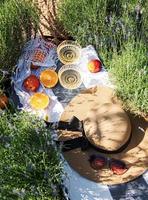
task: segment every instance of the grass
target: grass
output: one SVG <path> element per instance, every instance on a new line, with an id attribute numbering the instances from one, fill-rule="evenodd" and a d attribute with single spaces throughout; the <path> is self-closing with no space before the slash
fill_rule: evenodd
<path id="1" fill-rule="evenodd" d="M 127 43 L 124 49 L 120 55 L 116 53 L 113 54 L 113 57 L 110 63 L 110 71 L 113 75 L 115 83 L 117 87 L 117 94 L 123 101 L 126 108 L 129 109 L 134 112 L 139 114 L 139 112 L 143 113 L 144 115 L 148 115 L 148 80 L 148 68 L 147 51 L 146 47 L 141 43 L 139 43 L 135 44 L 135 42 Z"/>
<path id="2" fill-rule="evenodd" d="M 0 199 L 3 200 L 56 200 L 60 200 L 64 199 L 61 189 L 62 164 L 59 157 L 59 154 L 52 145 L 50 131 L 45 126 L 44 122 L 35 117 L 22 112 L 18 112 L 9 105 L 6 111 L 0 111 Z M 16 63 L 21 52 L 21 50 L 26 41 L 30 39 L 32 35 L 38 30 L 39 17 L 38 12 L 31 0 L 0 0 L 0 19 L 1 23 L 0 28 L 0 90 L 9 93 L 8 89 L 10 85 L 10 75 L 13 69 L 13 67 Z"/>
<path id="3" fill-rule="evenodd" d="M 0 2 L 0 19 L 1 23 L 0 28 L 0 70 L 4 70 L 11 71 L 16 63 L 20 54 L 22 48 L 25 42 L 31 38 L 32 33 L 36 31 L 38 27 L 38 21 L 39 17 L 37 11 L 37 10 L 33 4 L 28 0 L 4 0 Z"/>
<path id="4" fill-rule="evenodd" d="M 133 1 L 111 0 L 62 0 L 58 6 L 59 20 L 63 25 L 70 35 L 82 45 L 82 47 L 90 44 L 94 45 L 99 54 L 104 62 L 107 69 L 113 73 L 116 82 L 117 88 L 117 93 L 121 99 L 125 100 L 126 107 L 131 109 L 138 113 L 143 112 L 141 113 L 147 114 L 148 107 L 146 102 L 147 94 L 147 86 L 146 81 L 147 77 L 146 46 L 146 42 L 148 41 L 148 37 L 147 33 L 148 27 L 147 23 L 148 15 L 147 11 L 148 5 L 146 0 L 142 1 L 132 0 Z M 139 46 L 139 42 L 145 44 L 139 47 Z M 131 67 L 126 67 L 129 65 Z"/>
<path id="5" fill-rule="evenodd" d="M 61 164 L 58 153 L 53 147 L 51 143 L 50 132 L 45 127 L 45 123 L 38 119 L 25 113 L 18 113 L 2 112 L 0 119 L 0 172 L 1 176 L 0 183 L 0 199 L 13 200 L 17 199 L 34 200 L 59 200 L 63 199 L 60 193 L 59 185 L 61 184 L 61 179 L 62 169 Z"/>
<path id="6" fill-rule="evenodd" d="M 129 2 L 129 1 L 125 0 L 124 2 L 120 0 L 79 0 L 81 1 L 73 0 L 63 0 L 59 5 L 59 20 L 64 26 L 67 31 L 83 46 L 87 45 L 88 43 L 93 44 L 100 52 L 104 49 L 108 50 L 112 48 L 119 48 L 121 41 L 127 39 L 127 28 L 128 30 L 128 34 L 132 36 L 136 28 L 135 13 L 134 11 L 137 1 L 133 0 Z"/>

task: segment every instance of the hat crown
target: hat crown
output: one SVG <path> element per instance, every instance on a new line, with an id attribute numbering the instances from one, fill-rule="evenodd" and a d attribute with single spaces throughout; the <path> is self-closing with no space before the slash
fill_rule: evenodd
<path id="1" fill-rule="evenodd" d="M 111 103 L 106 103 L 98 107 L 96 107 L 92 109 L 88 112 L 86 117 L 84 120 L 84 128 L 85 134 L 90 143 L 97 147 L 107 151 L 115 151 L 121 148 L 128 140 L 130 136 L 131 132 L 131 126 L 130 121 L 127 115 L 123 109 L 119 106 Z"/>

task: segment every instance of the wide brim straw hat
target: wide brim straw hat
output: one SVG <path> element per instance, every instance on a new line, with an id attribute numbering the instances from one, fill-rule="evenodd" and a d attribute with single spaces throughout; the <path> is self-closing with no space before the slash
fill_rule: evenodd
<path id="1" fill-rule="evenodd" d="M 60 121 L 68 122 L 74 116 L 84 123 L 85 136 L 89 141 L 92 145 L 88 149 L 82 150 L 82 148 L 75 148 L 68 151 L 64 151 L 63 154 L 65 158 L 71 167 L 78 173 L 84 177 L 90 180 L 101 183 L 109 185 L 124 183 L 132 180 L 136 178 L 142 174 L 147 170 L 148 166 L 148 122 L 144 118 L 125 111 L 123 109 L 122 102 L 117 99 L 113 90 L 109 88 L 103 87 L 97 87 L 89 89 L 83 91 L 75 97 L 72 100 L 67 106 L 64 111 L 61 117 Z M 124 174 L 120 175 L 115 174 L 108 167 L 98 170 L 93 169 L 90 164 L 90 157 L 93 155 L 101 155 L 107 158 L 121 160 L 127 165 L 128 169 Z M 81 137 L 83 132 L 74 131 L 60 130 L 58 131 L 59 137 L 59 141 L 68 141 L 72 139 Z M 93 119 L 95 112 L 97 113 L 95 117 L 100 117 L 101 125 L 102 123 L 100 130 L 97 130 L 101 137 L 100 141 L 91 128 L 91 125 L 96 123 L 96 118 Z M 103 119 L 104 115 L 105 117 L 104 122 L 101 121 L 101 115 Z M 100 114 L 102 113 L 106 113 L 105 115 Z M 110 123 L 114 123 L 111 126 Z M 98 145 L 98 149 L 96 148 Z"/>

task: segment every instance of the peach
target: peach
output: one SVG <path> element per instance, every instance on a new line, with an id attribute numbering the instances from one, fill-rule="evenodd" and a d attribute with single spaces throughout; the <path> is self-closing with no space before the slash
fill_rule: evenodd
<path id="1" fill-rule="evenodd" d="M 96 59 L 89 61 L 88 66 L 88 70 L 92 73 L 96 73 L 100 71 L 101 71 L 102 65 L 101 61 Z"/>

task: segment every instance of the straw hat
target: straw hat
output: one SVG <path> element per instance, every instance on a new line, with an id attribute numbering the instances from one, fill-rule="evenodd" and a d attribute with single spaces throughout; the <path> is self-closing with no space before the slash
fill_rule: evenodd
<path id="1" fill-rule="evenodd" d="M 61 117 L 61 121 L 66 122 L 70 121 L 73 116 L 77 117 L 81 121 L 83 121 L 83 127 L 84 133 L 80 131 L 74 131 L 60 130 L 58 131 L 59 137 L 59 141 L 68 141 L 72 140 L 76 138 L 81 138 L 83 133 L 91 145 L 84 150 L 80 147 L 73 148 L 67 151 L 63 152 L 65 158 L 71 167 L 81 175 L 88 179 L 96 182 L 100 182 L 104 184 L 110 185 L 128 182 L 136 178 L 147 170 L 148 166 L 148 123 L 143 117 L 136 116 L 130 113 L 127 114 L 122 108 L 122 102 L 116 98 L 112 89 L 103 87 L 97 87 L 89 89 L 82 92 L 73 99 L 68 105 L 63 113 Z M 112 170 L 107 167 L 97 170 L 90 165 L 90 160 L 94 155 L 98 156 L 102 156 L 108 159 L 117 159 L 124 162 L 126 165 L 128 170 L 124 174 L 120 175 L 114 174 Z"/>

